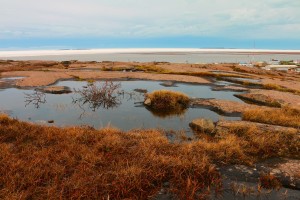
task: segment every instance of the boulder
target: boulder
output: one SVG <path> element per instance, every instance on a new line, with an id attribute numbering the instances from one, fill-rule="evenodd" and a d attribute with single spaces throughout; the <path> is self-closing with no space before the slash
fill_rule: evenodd
<path id="1" fill-rule="evenodd" d="M 213 121 L 209 119 L 201 118 L 197 118 L 199 119 L 194 119 L 189 125 L 193 130 L 198 131 L 204 132 L 210 134 L 214 132 L 215 126 Z"/>

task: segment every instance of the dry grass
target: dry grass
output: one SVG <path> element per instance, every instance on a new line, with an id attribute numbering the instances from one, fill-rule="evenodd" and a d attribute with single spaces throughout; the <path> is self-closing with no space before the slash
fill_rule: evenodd
<path id="1" fill-rule="evenodd" d="M 99 131 L 88 128 L 61 128 L 39 126 L 13 120 L 5 116 L 0 116 L 0 199 L 123 199 L 127 198 L 134 199 L 145 199 L 157 193 L 165 182 L 169 182 L 171 191 L 182 199 L 191 199 L 203 197 L 208 193 L 207 188 L 220 187 L 220 175 L 209 161 L 206 155 L 194 152 L 190 145 L 171 144 L 163 137 L 159 131 L 151 130 L 138 130 L 125 133 L 114 129 L 104 129 Z"/>
<path id="2" fill-rule="evenodd" d="M 271 84 L 262 84 L 262 88 L 265 89 L 271 90 L 275 90 L 283 92 L 288 92 L 298 95 L 300 95 L 300 91 L 298 90 L 288 88 L 280 86 L 281 85 Z"/>
<path id="3" fill-rule="evenodd" d="M 246 120 L 256 122 L 271 124 L 276 125 L 300 128 L 300 110 L 298 109 L 293 108 L 289 107 L 282 107 L 284 108 L 276 109 L 269 108 L 267 109 L 253 109 L 243 112 L 243 119 Z"/>
<path id="4" fill-rule="evenodd" d="M 147 98 L 151 100 L 151 104 L 150 107 L 155 110 L 170 111 L 183 110 L 187 108 L 189 104 L 190 100 L 188 96 L 183 93 L 175 91 L 163 90 L 156 90 L 158 91 L 154 91 L 151 93 L 146 94 L 146 100 Z"/>
<path id="5" fill-rule="evenodd" d="M 255 129 L 246 129 L 235 127 L 226 137 L 207 140 L 190 141 L 189 143 L 170 143 L 158 130 L 135 130 L 124 132 L 110 128 L 97 130 L 87 127 L 60 128 L 35 125 L 8 118 L 2 115 L 0 119 L 0 199 L 138 199 L 145 199 L 156 194 L 162 188 L 164 183 L 169 182 L 170 191 L 180 199 L 204 199 L 212 188 L 221 189 L 221 177 L 212 163 L 221 165 L 232 164 L 250 164 L 261 159 L 279 156 L 299 156 L 299 137 L 295 134 L 260 132 Z"/>
<path id="6" fill-rule="evenodd" d="M 14 61 L 10 60 L 12 61 L 2 61 L 0 65 L 0 72 L 18 71 L 22 71 L 45 70 L 45 68 L 63 68 L 65 67 L 57 62 L 42 62 L 33 63 L 29 61 Z"/>
<path id="7" fill-rule="evenodd" d="M 259 183 L 260 181 L 260 186 L 263 188 L 270 189 L 274 189 L 279 190 L 282 186 L 282 185 L 278 179 L 273 175 L 269 174 L 263 174 L 260 176 Z"/>

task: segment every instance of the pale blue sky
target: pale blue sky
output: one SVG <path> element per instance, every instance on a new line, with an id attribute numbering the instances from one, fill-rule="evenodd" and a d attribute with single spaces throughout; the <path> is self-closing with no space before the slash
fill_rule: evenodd
<path id="1" fill-rule="evenodd" d="M 165 43 L 164 47 L 176 46 L 176 38 L 181 38 L 179 46 L 188 47 L 197 43 L 197 47 L 212 47 L 239 48 L 239 43 L 249 49 L 254 41 L 265 44 L 269 41 L 270 45 L 274 42 L 282 43 L 286 42 L 286 48 L 296 48 L 300 43 L 300 0 L 179 0 L 53 0 L 49 1 L 43 0 L 0 0 L 0 48 L 28 48 L 52 46 L 71 48 L 91 48 L 90 42 L 81 42 L 91 40 L 100 41 L 107 46 L 119 47 L 114 39 L 123 41 L 122 47 L 126 46 L 126 41 L 138 41 L 135 47 L 151 45 L 145 41 L 156 41 L 156 46 L 160 47 L 161 42 Z M 166 42 L 167 38 L 172 38 L 174 44 Z M 273 45 L 269 48 L 282 48 Z M 73 40 L 66 43 L 64 39 Z M 190 45 L 184 44 L 189 40 Z"/>

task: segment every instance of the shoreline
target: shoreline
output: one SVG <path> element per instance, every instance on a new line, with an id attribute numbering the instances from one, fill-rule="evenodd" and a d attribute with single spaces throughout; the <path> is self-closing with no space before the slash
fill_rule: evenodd
<path id="1" fill-rule="evenodd" d="M 145 54 L 166 53 L 170 54 L 183 53 L 196 53 L 203 54 L 207 53 L 224 54 L 250 54 L 248 53 L 256 54 L 281 54 L 300 55 L 300 50 L 281 50 L 259 49 L 215 49 L 181 48 L 117 48 L 113 49 L 96 49 L 74 50 L 70 49 L 70 50 L 15 50 L 8 51 L 10 50 L 0 51 L 0 58 L 15 57 L 21 57 L 40 56 L 63 55 L 73 55 L 96 54 L 120 54 L 124 53 L 133 54 Z"/>

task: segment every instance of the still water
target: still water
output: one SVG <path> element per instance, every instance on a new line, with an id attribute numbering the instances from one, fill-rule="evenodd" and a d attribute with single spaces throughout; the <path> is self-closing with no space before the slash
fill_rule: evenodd
<path id="1" fill-rule="evenodd" d="M 107 126 L 111 126 L 119 128 L 123 130 L 129 130 L 135 128 L 161 128 L 171 130 L 181 130 L 190 131 L 188 124 L 194 119 L 201 117 L 209 118 L 215 121 L 220 119 L 237 120 L 241 118 L 235 117 L 222 116 L 208 109 L 200 108 L 190 108 L 180 115 L 166 116 L 158 116 L 147 109 L 143 106 L 144 94 L 133 91 L 136 89 L 147 89 L 149 93 L 154 90 L 164 89 L 184 92 L 184 93 L 193 98 L 214 98 L 231 100 L 241 102 L 238 98 L 234 97 L 238 92 L 222 91 L 213 91 L 211 85 L 206 85 L 178 83 L 173 87 L 164 88 L 159 81 L 143 81 L 137 80 L 135 81 L 120 81 L 121 86 L 119 89 L 118 99 L 120 100 L 119 104 L 113 107 L 109 108 L 98 107 L 93 109 L 89 103 L 81 104 L 74 102 L 74 100 L 80 98 L 80 94 L 76 93 L 62 94 L 45 94 L 38 105 L 33 102 L 26 102 L 28 95 L 35 95 L 34 89 L 27 90 L 14 88 L 9 88 L 0 90 L 0 111 L 8 113 L 11 116 L 23 120 L 38 123 L 46 123 L 50 120 L 54 120 L 54 125 L 62 126 L 77 125 L 88 125 L 97 128 L 102 128 Z M 83 81 L 62 81 L 56 84 L 58 86 L 67 86 L 73 90 L 82 90 L 90 83 Z M 104 84 L 98 81 L 93 84 Z"/>

